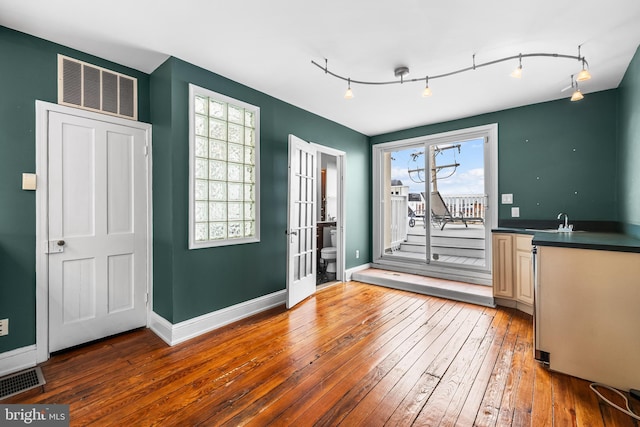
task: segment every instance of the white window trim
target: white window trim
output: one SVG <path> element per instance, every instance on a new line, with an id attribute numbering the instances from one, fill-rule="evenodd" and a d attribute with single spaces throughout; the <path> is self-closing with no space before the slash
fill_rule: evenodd
<path id="1" fill-rule="evenodd" d="M 189 200 L 189 207 L 188 211 L 189 219 L 189 249 L 195 249 L 235 245 L 242 244 L 260 242 L 260 108 L 255 106 L 204 88 L 189 83 Z M 196 95 L 206 96 L 253 111 L 255 115 L 255 229 L 255 235 L 251 237 L 237 238 L 229 238 L 217 240 L 195 241 L 195 215 L 194 211 L 195 201 L 195 182 L 194 178 L 195 172 L 195 117 L 194 100 Z"/>
<path id="2" fill-rule="evenodd" d="M 491 245 L 491 229 L 498 226 L 498 151 L 498 123 L 485 125 L 435 134 L 377 144 L 372 147 L 372 170 L 373 174 L 372 203 L 373 221 L 372 225 L 373 247 L 373 265 L 379 268 L 384 268 L 416 274 L 424 274 L 430 276 L 481 284 L 491 285 L 492 256 Z M 478 138 L 488 137 L 484 160 L 485 171 L 490 171 L 485 176 L 485 186 L 488 190 L 487 215 L 485 226 L 486 251 L 485 256 L 486 265 L 484 269 L 478 270 L 460 265 L 451 266 L 443 265 L 406 263 L 402 260 L 385 257 L 383 253 L 384 239 L 382 228 L 384 202 L 381 197 L 384 186 L 383 179 L 383 153 L 401 149 L 419 144 L 445 143 Z"/>

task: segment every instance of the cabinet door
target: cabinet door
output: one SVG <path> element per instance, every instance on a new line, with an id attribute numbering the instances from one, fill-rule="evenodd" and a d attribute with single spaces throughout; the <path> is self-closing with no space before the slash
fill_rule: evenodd
<path id="1" fill-rule="evenodd" d="M 516 253 L 516 299 L 520 302 L 522 302 L 533 306 L 533 287 L 532 264 L 532 254 L 529 252 L 518 250 Z"/>
<path id="2" fill-rule="evenodd" d="M 493 290 L 494 296 L 509 298 L 514 298 L 513 279 L 513 239 L 511 235 L 507 234 L 493 234 Z"/>
<path id="3" fill-rule="evenodd" d="M 531 242 L 533 237 L 524 235 L 518 235 L 516 238 L 515 266 L 516 298 L 517 300 L 526 304 L 533 305 L 533 276 L 532 255 L 531 250 L 532 246 Z"/>

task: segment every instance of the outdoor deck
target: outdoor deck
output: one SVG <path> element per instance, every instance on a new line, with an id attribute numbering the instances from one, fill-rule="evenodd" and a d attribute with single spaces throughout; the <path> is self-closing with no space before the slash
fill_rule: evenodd
<path id="1" fill-rule="evenodd" d="M 479 266 L 485 266 L 485 225 L 477 223 L 469 223 L 467 228 L 463 223 L 449 223 L 441 231 L 439 227 L 431 227 L 431 233 L 432 259 L 440 262 Z M 422 218 L 416 218 L 415 227 L 408 227 L 407 239 L 389 254 L 399 257 L 420 260 L 425 259 L 426 249 L 425 236 L 426 232 Z"/>

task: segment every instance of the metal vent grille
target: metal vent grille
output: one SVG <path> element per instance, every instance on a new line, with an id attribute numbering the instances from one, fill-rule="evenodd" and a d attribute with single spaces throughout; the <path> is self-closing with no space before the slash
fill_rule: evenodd
<path id="1" fill-rule="evenodd" d="M 137 120 L 137 79 L 58 54 L 58 103 L 126 118 Z"/>
<path id="2" fill-rule="evenodd" d="M 40 368 L 36 366 L 35 368 L 9 375 L 0 379 L 0 400 L 17 394 L 30 389 L 47 384 Z"/>

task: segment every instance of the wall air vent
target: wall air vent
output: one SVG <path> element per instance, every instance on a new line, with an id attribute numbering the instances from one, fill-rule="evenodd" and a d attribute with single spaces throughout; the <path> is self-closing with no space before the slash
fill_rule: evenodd
<path id="1" fill-rule="evenodd" d="M 58 104 L 72 106 L 130 119 L 137 120 L 137 79 L 132 77 L 99 67 L 62 55 L 58 55 Z"/>

